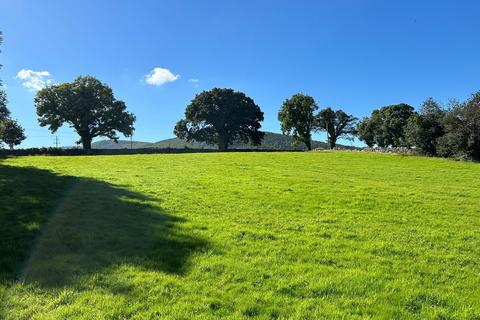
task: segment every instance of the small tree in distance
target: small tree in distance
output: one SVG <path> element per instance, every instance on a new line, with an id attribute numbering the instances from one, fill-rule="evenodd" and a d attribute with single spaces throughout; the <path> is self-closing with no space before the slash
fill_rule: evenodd
<path id="1" fill-rule="evenodd" d="M 234 141 L 250 142 L 254 145 L 260 145 L 264 135 L 264 133 L 260 131 L 261 123 L 264 119 L 264 115 L 259 106 L 255 104 L 254 100 L 242 93 L 229 89 L 214 88 L 214 89 L 197 94 L 185 110 L 185 119 L 179 120 L 174 129 L 174 134 L 178 137 L 187 141 L 194 141 L 205 142 L 209 144 L 216 144 L 220 150 L 225 151 Z"/>
<path id="2" fill-rule="evenodd" d="M 8 145 L 11 150 L 13 150 L 14 146 L 19 145 L 26 137 L 24 133 L 24 129 L 20 126 L 16 120 L 8 119 L 3 122 L 2 132 L 1 137 L 1 141 Z"/>
<path id="3" fill-rule="evenodd" d="M 314 113 L 318 108 L 318 107 L 313 97 L 302 94 L 295 94 L 289 99 L 285 100 L 279 112 L 278 116 L 281 126 L 282 133 L 286 135 L 292 135 L 297 142 L 303 142 L 306 146 L 308 150 L 312 150 L 312 145 L 311 132 L 314 128 L 315 120 Z"/>
<path id="4" fill-rule="evenodd" d="M 330 149 L 335 148 L 337 140 L 340 138 L 350 138 L 354 135 L 356 131 L 354 126 L 356 118 L 351 115 L 346 114 L 343 110 L 339 110 L 335 111 L 330 108 L 325 108 L 318 113 L 315 118 L 315 130 L 322 131 L 327 133 L 327 141 L 329 145 Z"/>
<path id="5" fill-rule="evenodd" d="M 72 83 L 66 83 L 50 86 L 43 89 L 38 92 L 35 98 L 36 111 L 38 116 L 38 120 L 41 126 L 48 126 L 52 133 L 56 132 L 64 123 L 67 123 L 79 133 L 80 139 L 77 143 L 82 143 L 84 150 L 90 150 L 92 139 L 98 136 L 104 136 L 116 141 L 118 140 L 117 131 L 129 137 L 134 131 L 133 124 L 136 116 L 126 111 L 126 104 L 122 101 L 116 100 L 110 87 L 91 76 L 77 77 Z"/>

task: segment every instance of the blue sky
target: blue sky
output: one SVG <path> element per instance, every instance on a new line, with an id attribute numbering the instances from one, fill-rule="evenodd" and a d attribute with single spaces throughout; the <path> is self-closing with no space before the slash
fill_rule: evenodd
<path id="1" fill-rule="evenodd" d="M 185 107 L 196 93 L 216 87 L 228 87 L 245 92 L 258 103 L 266 115 L 262 130 L 280 132 L 277 113 L 282 102 L 294 93 L 301 92 L 314 96 L 321 107 L 341 108 L 358 117 L 368 115 L 375 108 L 385 105 L 404 102 L 418 108 L 422 101 L 431 96 L 446 104 L 450 98 L 464 99 L 480 88 L 480 34 L 480 1 L 318 1 L 293 1 L 271 0 L 241 1 L 145 1 L 1 0 L 0 5 L 0 29 L 4 34 L 0 63 L 4 65 L 0 73 L 5 85 L 12 113 L 26 129 L 27 139 L 21 146 L 52 146 L 54 138 L 46 128 L 38 127 L 33 101 L 35 89 L 48 82 L 55 83 L 70 81 L 79 75 L 94 75 L 111 86 L 117 99 L 125 100 L 129 110 L 137 115 L 135 140 L 156 141 L 171 137 L 174 123 L 182 117 Z M 78 137 L 65 125 L 58 134 L 62 146 L 72 145 Z M 145 77 L 156 68 L 167 69 L 170 73 L 160 70 L 150 85 Z"/>

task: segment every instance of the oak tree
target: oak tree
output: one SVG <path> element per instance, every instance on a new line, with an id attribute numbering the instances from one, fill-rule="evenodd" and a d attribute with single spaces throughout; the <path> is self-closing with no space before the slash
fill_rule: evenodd
<path id="1" fill-rule="evenodd" d="M 82 143 L 84 150 L 91 150 L 91 142 L 94 137 L 103 136 L 118 141 L 118 131 L 126 136 L 130 136 L 134 130 L 133 124 L 135 120 L 135 115 L 126 111 L 126 106 L 124 102 L 115 98 L 111 88 L 97 79 L 91 76 L 77 77 L 73 82 L 49 86 L 39 91 L 35 98 L 36 111 L 38 116 L 38 120 L 41 126 L 48 126 L 51 132 L 54 133 L 65 123 L 69 124 L 79 134 L 80 140 L 76 143 Z"/>
<path id="2" fill-rule="evenodd" d="M 229 89 L 215 88 L 209 91 L 204 91 L 196 95 L 195 97 L 186 108 L 185 113 L 185 119 L 179 120 L 174 129 L 174 134 L 178 137 L 187 141 L 192 141 L 205 142 L 209 144 L 216 144 L 220 150 L 226 150 L 233 142 L 238 141 L 255 145 L 260 145 L 264 135 L 259 129 L 264 118 L 264 114 L 254 100 L 242 93 Z"/>

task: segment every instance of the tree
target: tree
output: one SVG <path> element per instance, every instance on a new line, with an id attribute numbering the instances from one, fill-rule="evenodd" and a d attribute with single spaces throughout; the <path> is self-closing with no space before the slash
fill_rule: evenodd
<path id="1" fill-rule="evenodd" d="M 7 144 L 12 150 L 14 146 L 19 144 L 26 138 L 24 134 L 24 130 L 18 123 L 18 122 L 10 118 L 10 112 L 7 106 L 7 102 L 8 103 L 6 94 L 3 89 L 1 79 L 0 82 L 0 144 L 3 142 Z M 0 31 L 0 45 L 3 41 L 3 35 Z M 2 66 L 0 63 L 0 69 Z"/>
<path id="2" fill-rule="evenodd" d="M 378 115 L 381 123 L 379 127 L 377 141 L 384 147 L 407 147 L 408 145 L 405 136 L 405 128 L 408 120 L 414 113 L 414 108 L 409 105 L 403 103 L 401 104 L 388 106 L 380 108 Z"/>
<path id="3" fill-rule="evenodd" d="M 311 150 L 311 132 L 314 128 L 315 122 L 314 112 L 318 109 L 318 107 L 313 97 L 302 94 L 295 94 L 289 99 L 285 100 L 279 112 L 278 117 L 281 124 L 282 134 L 294 136 L 296 142 L 303 142 L 306 146 L 308 150 Z"/>
<path id="4" fill-rule="evenodd" d="M 227 149 L 233 142 L 238 141 L 255 145 L 260 145 L 264 135 L 264 133 L 260 131 L 261 123 L 264 119 L 264 115 L 259 106 L 255 104 L 254 100 L 244 94 L 244 93 L 224 88 L 215 88 L 209 91 L 204 91 L 196 95 L 195 97 L 186 108 L 185 113 L 185 119 L 178 121 L 174 129 L 174 134 L 178 137 L 186 140 L 190 142 L 193 141 L 205 142 L 209 144 L 217 144 L 219 149 L 223 151 Z"/>
<path id="5" fill-rule="evenodd" d="M 439 138 L 438 147 L 438 153 L 442 156 L 452 156 L 470 158 L 480 160 L 480 91 L 471 96 L 466 102 L 454 105 L 447 113 L 443 122 L 444 126 L 445 134 Z"/>
<path id="6" fill-rule="evenodd" d="M 72 83 L 66 83 L 50 86 L 43 89 L 38 92 L 35 99 L 36 111 L 38 116 L 38 120 L 41 126 L 48 126 L 52 133 L 56 132 L 64 123 L 67 123 L 79 133 L 80 139 L 77 143 L 82 143 L 84 150 L 90 150 L 92 139 L 98 136 L 104 136 L 116 141 L 118 140 L 117 131 L 129 137 L 134 131 L 133 124 L 136 116 L 126 111 L 126 106 L 124 102 L 120 100 L 116 100 L 110 87 L 91 76 L 77 77 Z"/>
<path id="7" fill-rule="evenodd" d="M 3 133 L 6 125 L 5 122 L 10 119 L 10 112 L 7 106 L 7 99 L 6 94 L 2 87 L 0 81 L 0 140 L 2 140 Z M 1 42 L 1 32 L 0 34 L 0 44 Z"/>
<path id="8" fill-rule="evenodd" d="M 10 112 L 7 107 L 7 99 L 6 94 L 2 87 L 2 82 L 0 78 L 0 122 L 5 121 L 10 116 Z M 3 35 L 1 31 L 0 32 L 0 45 L 2 44 L 3 40 Z M 0 69 L 2 67 L 1 63 L 0 65 Z"/>
<path id="9" fill-rule="evenodd" d="M 1 138 L 1 141 L 8 145 L 11 150 L 13 150 L 14 146 L 20 144 L 26 137 L 24 133 L 24 129 L 20 126 L 16 120 L 10 119 L 8 119 L 3 122 L 3 130 Z"/>
<path id="10" fill-rule="evenodd" d="M 370 118 L 366 117 L 363 117 L 357 125 L 356 129 L 356 133 L 359 139 L 365 143 L 370 148 L 374 146 L 376 141 L 375 136 L 376 131 L 375 124 Z"/>
<path id="11" fill-rule="evenodd" d="M 315 130 L 319 131 L 323 131 L 327 133 L 327 142 L 329 145 L 330 149 L 335 148 L 337 140 L 342 137 L 346 138 L 350 138 L 356 131 L 354 126 L 356 118 L 351 115 L 346 114 L 343 110 L 339 110 L 335 111 L 330 108 L 325 108 L 318 113 L 315 118 Z"/>
<path id="12" fill-rule="evenodd" d="M 443 122 L 445 117 L 445 111 L 436 101 L 429 97 L 423 104 L 420 110 L 419 114 L 413 114 L 409 119 L 406 126 L 406 138 L 409 144 L 415 146 L 417 150 L 427 155 L 433 156 L 437 155 L 437 146 L 439 138 L 445 134 Z"/>
<path id="13" fill-rule="evenodd" d="M 390 147 L 409 147 L 405 134 L 405 129 L 409 118 L 415 113 L 414 108 L 406 104 L 402 103 L 400 104 L 387 106 L 383 107 L 378 110 L 374 110 L 370 118 L 364 118 L 361 122 L 358 128 L 359 138 L 371 145 L 376 145 L 383 148 Z"/>
<path id="14" fill-rule="evenodd" d="M 10 112 L 7 107 L 7 102 L 6 95 L 3 89 L 0 86 L 0 121 L 2 121 L 6 119 L 10 116 Z"/>

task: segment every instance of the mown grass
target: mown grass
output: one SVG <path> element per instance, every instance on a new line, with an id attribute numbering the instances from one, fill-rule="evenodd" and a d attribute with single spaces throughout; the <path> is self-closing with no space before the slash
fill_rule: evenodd
<path id="1" fill-rule="evenodd" d="M 207 319 L 211 318 L 312 319 L 326 318 L 363 319 L 480 319 L 480 164 L 437 159 L 351 152 L 314 153 L 234 153 L 80 157 L 28 157 L 4 160 L 0 165 L 0 307 L 4 319 Z"/>

